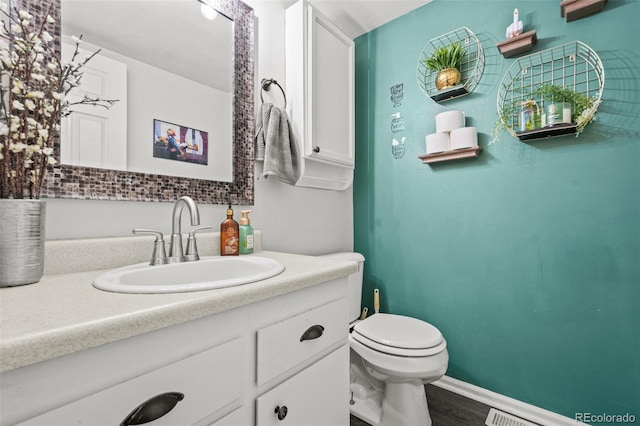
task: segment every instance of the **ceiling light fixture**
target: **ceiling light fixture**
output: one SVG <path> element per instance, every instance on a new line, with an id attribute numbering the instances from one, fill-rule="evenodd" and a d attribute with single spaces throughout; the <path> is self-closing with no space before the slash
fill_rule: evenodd
<path id="1" fill-rule="evenodd" d="M 205 3 L 201 3 L 201 13 L 203 17 L 209 20 L 214 20 L 217 16 L 218 14 L 216 10 L 210 5 Z"/>

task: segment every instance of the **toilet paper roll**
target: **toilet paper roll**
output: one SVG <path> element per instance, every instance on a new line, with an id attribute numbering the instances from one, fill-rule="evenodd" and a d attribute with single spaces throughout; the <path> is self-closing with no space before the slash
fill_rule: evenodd
<path id="1" fill-rule="evenodd" d="M 448 133 L 434 133 L 426 136 L 426 148 L 427 154 L 437 153 L 446 151 L 450 150 L 450 139 Z"/>
<path id="2" fill-rule="evenodd" d="M 450 132 L 452 130 L 460 128 L 465 126 L 465 115 L 463 111 L 453 110 L 455 111 L 447 111 L 436 115 L 435 119 L 436 123 L 436 133 L 446 132 Z"/>
<path id="3" fill-rule="evenodd" d="M 477 131 L 475 127 L 465 127 L 463 128 L 455 129 L 450 132 L 450 149 L 452 150 L 477 147 L 478 146 L 477 135 Z"/>

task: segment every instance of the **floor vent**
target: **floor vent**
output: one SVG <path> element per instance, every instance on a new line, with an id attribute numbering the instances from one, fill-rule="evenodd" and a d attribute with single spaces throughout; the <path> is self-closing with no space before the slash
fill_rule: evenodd
<path id="1" fill-rule="evenodd" d="M 486 426 L 539 426 L 535 424 L 525 420 L 519 418 L 510 414 L 491 408 L 485 422 Z"/>

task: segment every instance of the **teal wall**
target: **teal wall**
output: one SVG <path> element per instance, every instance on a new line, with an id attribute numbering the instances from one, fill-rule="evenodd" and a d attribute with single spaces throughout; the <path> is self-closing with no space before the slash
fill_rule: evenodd
<path id="1" fill-rule="evenodd" d="M 447 339 L 450 356 L 449 376 L 573 418 L 575 413 L 633 414 L 640 420 L 640 49 L 637 42 L 640 1 L 609 0 L 603 12 L 568 24 L 560 17 L 558 1 L 483 1 L 437 0 L 356 39 L 356 173 L 354 187 L 355 250 L 366 256 L 364 302 L 371 310 L 373 288 L 381 289 L 382 311 L 418 317 L 437 326 Z M 501 40 L 517 6 L 527 29 L 535 28 L 539 37 L 533 52 L 580 39 L 598 53 L 606 71 L 605 91 L 596 119 L 578 138 L 571 136 L 524 144 L 502 131 L 499 141 L 489 144 L 496 119 L 497 87 L 513 59 L 504 59 L 494 46 Z M 471 95 L 437 104 L 422 94 L 416 82 L 416 65 L 423 48 L 430 39 L 465 25 L 479 37 L 486 56 L 486 66 L 478 87 Z M 434 115 L 453 108 L 467 112 L 467 125 L 478 127 L 481 157 L 428 166 L 416 157 L 425 153 L 425 135 L 435 132 Z M 391 138 L 406 137 L 404 157 L 395 160 L 391 153 Z M 390 99 L 390 86 L 404 83 L 402 105 L 394 108 Z M 398 112 L 405 119 L 405 131 L 391 133 L 391 114 Z"/>

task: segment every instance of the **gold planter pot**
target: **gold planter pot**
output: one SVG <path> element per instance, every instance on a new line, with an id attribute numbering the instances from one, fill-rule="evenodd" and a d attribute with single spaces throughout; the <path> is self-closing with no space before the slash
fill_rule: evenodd
<path id="1" fill-rule="evenodd" d="M 438 72 L 436 76 L 435 83 L 437 89 L 441 90 L 455 86 L 461 83 L 461 75 L 460 71 L 455 68 L 447 68 Z"/>

